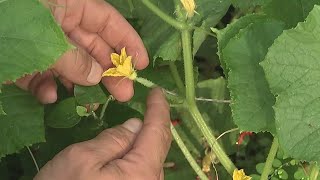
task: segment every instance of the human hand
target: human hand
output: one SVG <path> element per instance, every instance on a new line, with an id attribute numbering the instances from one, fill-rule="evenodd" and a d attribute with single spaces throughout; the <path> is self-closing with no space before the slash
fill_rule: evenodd
<path id="1" fill-rule="evenodd" d="M 63 150 L 44 166 L 36 176 L 34 180 L 126 180 L 124 179 L 141 180 L 145 179 L 152 180 L 164 180 L 163 165 L 171 143 L 170 123 L 169 106 L 164 97 L 160 89 L 153 89 L 150 94 L 147 101 L 147 109 L 145 115 L 144 123 L 136 119 L 130 119 L 123 124 L 114 128 L 108 129 L 104 131 L 95 138 L 91 140 L 72 145 Z"/>
<path id="2" fill-rule="evenodd" d="M 35 73 L 24 77 L 16 81 L 16 85 L 23 89 L 31 91 L 43 104 L 56 102 L 57 98 L 57 86 L 54 80 L 54 76 L 59 77 L 60 81 L 70 90 L 72 87 L 73 83 L 87 86 L 96 84 L 100 82 L 103 71 L 113 66 L 110 59 L 110 54 L 115 51 L 120 52 L 121 48 L 126 47 L 128 54 L 133 55 L 133 61 L 136 61 L 135 69 L 143 69 L 147 66 L 149 62 L 147 53 L 142 41 L 137 33 L 123 17 L 109 4 L 102 0 L 42 0 L 51 10 L 58 24 L 60 24 L 63 30 L 73 44 L 75 44 L 78 48 L 65 53 L 50 70 L 43 73 Z M 126 79 L 118 83 L 122 77 L 107 77 L 102 79 L 102 82 L 113 96 L 119 101 L 127 101 L 132 97 L 134 92 L 132 80 Z"/>

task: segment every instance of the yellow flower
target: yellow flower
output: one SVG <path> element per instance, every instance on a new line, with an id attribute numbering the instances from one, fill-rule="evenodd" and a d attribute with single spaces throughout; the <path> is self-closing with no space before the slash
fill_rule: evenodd
<path id="1" fill-rule="evenodd" d="M 187 17 L 191 18 L 192 16 L 193 18 L 195 11 L 196 13 L 195 9 L 196 7 L 195 0 L 180 0 L 180 1 L 185 9 L 187 13 Z"/>
<path id="2" fill-rule="evenodd" d="M 123 76 L 128 78 L 132 80 L 135 80 L 137 76 L 137 74 L 132 64 L 132 56 L 127 56 L 127 54 L 125 48 L 122 48 L 121 50 L 121 54 L 112 53 L 111 56 L 111 60 L 114 66 L 115 66 L 114 68 L 110 68 L 102 74 L 102 77 L 106 76 L 119 77 Z"/>
<path id="3" fill-rule="evenodd" d="M 242 168 L 241 170 L 235 169 L 233 173 L 233 180 L 251 180 L 251 177 L 250 176 L 246 176 L 243 169 Z"/>

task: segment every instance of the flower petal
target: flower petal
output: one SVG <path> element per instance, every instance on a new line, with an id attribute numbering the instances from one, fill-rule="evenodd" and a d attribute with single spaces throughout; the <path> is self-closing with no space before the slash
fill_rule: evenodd
<path id="1" fill-rule="evenodd" d="M 125 47 L 121 49 L 120 60 L 120 64 L 123 64 L 127 57 L 127 55 Z"/>
<path id="2" fill-rule="evenodd" d="M 117 69 L 118 68 L 111 68 L 109 69 L 102 74 L 102 77 L 109 76 L 115 77 L 124 76 L 124 75 L 118 72 Z"/>
<path id="3" fill-rule="evenodd" d="M 113 65 L 117 66 L 121 64 L 120 60 L 120 56 L 118 54 L 114 53 L 112 53 L 111 56 L 111 60 L 113 64 Z"/>

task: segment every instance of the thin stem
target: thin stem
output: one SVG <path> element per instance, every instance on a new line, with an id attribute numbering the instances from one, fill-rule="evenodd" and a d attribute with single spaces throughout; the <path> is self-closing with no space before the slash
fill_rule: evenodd
<path id="1" fill-rule="evenodd" d="M 150 10 L 155 14 L 158 16 L 167 23 L 177 29 L 186 29 L 187 25 L 184 23 L 178 21 L 172 17 L 168 15 L 165 13 L 155 5 L 151 2 L 148 0 L 141 0 L 142 3 Z"/>
<path id="2" fill-rule="evenodd" d="M 26 146 L 26 147 L 30 154 L 35 166 L 37 170 L 38 173 L 40 170 L 36 160 L 32 152 L 28 146 Z"/>
<path id="3" fill-rule="evenodd" d="M 233 128 L 235 129 L 231 129 L 224 132 L 217 137 L 216 140 L 218 140 L 226 134 L 231 133 L 235 131 L 238 131 L 240 129 L 238 128 Z"/>
<path id="4" fill-rule="evenodd" d="M 182 81 L 178 71 L 177 68 L 176 64 L 174 62 L 170 62 L 169 65 L 171 73 L 179 90 L 183 95 L 184 91 L 184 86 L 183 81 Z"/>
<path id="5" fill-rule="evenodd" d="M 184 143 L 176 130 L 172 124 L 171 125 L 171 130 L 173 137 L 181 150 L 185 157 L 189 163 L 190 165 L 196 173 L 201 180 L 208 180 L 208 178 L 197 163 L 195 159 L 192 156 L 188 149 Z"/>
<path id="6" fill-rule="evenodd" d="M 233 171 L 237 168 L 235 166 L 227 155 L 221 147 L 214 136 L 211 130 L 206 124 L 200 112 L 199 111 L 195 101 L 195 87 L 194 83 L 193 64 L 193 59 L 191 43 L 191 32 L 188 30 L 183 30 L 181 31 L 182 41 L 183 52 L 184 64 L 185 74 L 186 94 L 187 106 L 189 111 L 196 123 L 199 128 L 205 137 L 212 150 L 214 151 L 222 165 L 223 165 L 230 175 L 232 175 Z"/>
<path id="7" fill-rule="evenodd" d="M 311 169 L 310 176 L 309 175 L 310 180 L 317 180 L 318 178 L 319 172 L 319 168 L 317 164 L 318 163 L 315 163 L 311 165 Z"/>
<path id="8" fill-rule="evenodd" d="M 268 178 L 269 174 L 271 174 L 272 170 L 272 165 L 278 149 L 279 145 L 278 139 L 275 137 L 274 139 L 271 147 L 266 161 L 265 164 L 262 174 L 260 179 L 263 180 L 269 179 Z"/>
<path id="9" fill-rule="evenodd" d="M 103 121 L 103 118 L 105 114 L 106 108 L 107 108 L 110 101 L 114 99 L 113 96 L 110 95 L 107 99 L 107 100 L 103 106 L 102 109 L 100 113 L 99 119 L 102 121 Z"/>
<path id="10" fill-rule="evenodd" d="M 226 100 L 212 99 L 199 97 L 194 99 L 197 101 L 211 102 L 218 103 L 224 103 L 228 104 L 231 103 L 231 100 Z"/>

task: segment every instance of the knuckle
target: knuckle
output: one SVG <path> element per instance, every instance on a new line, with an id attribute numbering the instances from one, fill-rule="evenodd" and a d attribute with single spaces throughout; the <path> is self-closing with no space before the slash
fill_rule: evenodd
<path id="1" fill-rule="evenodd" d="M 89 150 L 85 147 L 79 144 L 73 144 L 64 149 L 61 153 L 61 155 L 71 161 L 81 161 L 82 158 L 87 158 L 91 155 L 90 154 Z"/>

